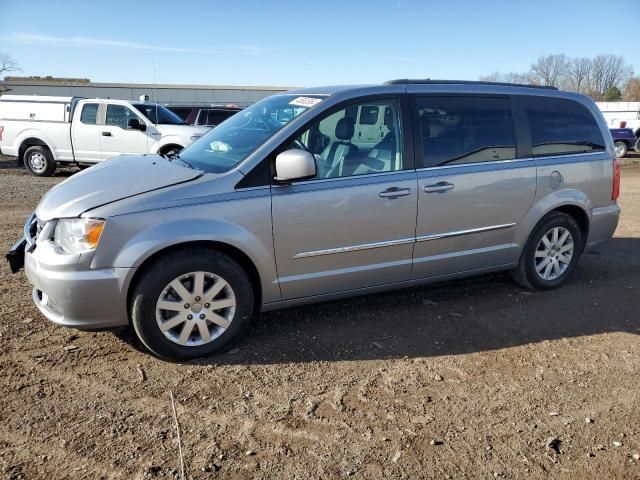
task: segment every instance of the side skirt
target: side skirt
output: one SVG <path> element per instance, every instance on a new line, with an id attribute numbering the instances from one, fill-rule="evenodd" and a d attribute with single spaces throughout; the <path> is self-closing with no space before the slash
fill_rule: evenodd
<path id="1" fill-rule="evenodd" d="M 509 263 L 495 266 L 436 276 L 368 287 L 337 292 L 298 298 L 262 304 L 261 311 L 264 312 L 296 306 L 323 302 L 346 298 L 411 287 L 455 279 L 469 277 L 487 273 L 509 270 L 517 267 L 518 263 Z"/>

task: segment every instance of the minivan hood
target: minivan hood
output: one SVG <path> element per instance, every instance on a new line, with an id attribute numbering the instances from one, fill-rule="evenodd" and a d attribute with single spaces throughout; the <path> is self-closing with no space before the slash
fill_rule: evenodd
<path id="1" fill-rule="evenodd" d="M 176 162 L 171 162 L 158 155 L 121 155 L 76 174 L 54 187 L 42 198 L 36 210 L 37 217 L 45 221 L 56 218 L 77 217 L 86 211 L 118 200 L 165 187 L 193 180 L 201 176 L 203 172 L 185 167 Z"/>

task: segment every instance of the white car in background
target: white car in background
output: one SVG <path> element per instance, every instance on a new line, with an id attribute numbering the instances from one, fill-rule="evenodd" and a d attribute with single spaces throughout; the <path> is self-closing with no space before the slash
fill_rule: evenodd
<path id="1" fill-rule="evenodd" d="M 164 107 L 143 101 L 149 97 L 143 96 L 139 102 L 109 99 L 84 99 L 75 97 L 32 96 L 20 95 L 2 95 L 0 99 L 0 154 L 17 157 L 34 176 L 51 176 L 58 164 L 76 164 L 80 166 L 94 164 L 121 154 L 140 154 L 151 153 L 163 155 L 177 153 L 209 130 L 205 127 L 196 127 L 185 124 L 178 116 Z"/>

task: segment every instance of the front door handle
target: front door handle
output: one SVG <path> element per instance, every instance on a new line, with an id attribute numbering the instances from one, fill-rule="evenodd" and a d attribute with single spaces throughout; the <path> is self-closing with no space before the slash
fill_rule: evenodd
<path id="1" fill-rule="evenodd" d="M 106 136 L 108 137 L 112 136 L 112 133 L 108 131 L 103 131 L 102 134 L 102 136 Z"/>
<path id="2" fill-rule="evenodd" d="M 379 197 L 384 198 L 394 199 L 399 197 L 404 196 L 410 195 L 411 191 L 409 188 L 405 188 L 391 187 L 384 191 L 379 193 Z"/>
<path id="3" fill-rule="evenodd" d="M 450 183 L 446 182 L 438 182 L 438 183 L 430 185 L 425 186 L 424 188 L 424 192 L 427 193 L 442 193 L 453 189 L 454 185 Z"/>

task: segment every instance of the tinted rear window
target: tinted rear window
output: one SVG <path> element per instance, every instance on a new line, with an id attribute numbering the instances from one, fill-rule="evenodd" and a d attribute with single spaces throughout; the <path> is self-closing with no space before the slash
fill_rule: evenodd
<path id="1" fill-rule="evenodd" d="M 417 98 L 421 140 L 426 166 L 506 160 L 516 158 L 516 137 L 508 98 L 463 96 L 453 97 L 430 97 Z"/>
<path id="2" fill-rule="evenodd" d="M 588 109 L 579 103 L 571 100 L 546 97 L 529 97 L 524 99 L 526 113 L 528 118 L 532 144 L 532 156 L 541 156 L 579 153 L 605 150 L 605 144 L 602 134 L 595 119 Z"/>

